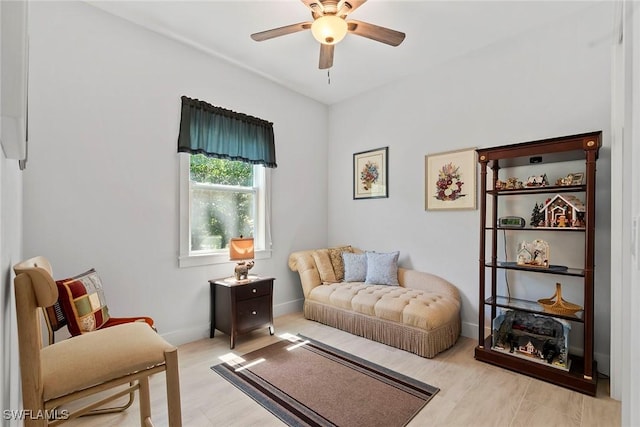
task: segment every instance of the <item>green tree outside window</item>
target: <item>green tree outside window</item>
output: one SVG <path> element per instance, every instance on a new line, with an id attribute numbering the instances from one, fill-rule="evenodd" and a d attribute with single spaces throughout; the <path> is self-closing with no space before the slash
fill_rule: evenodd
<path id="1" fill-rule="evenodd" d="M 191 193 L 191 250 L 217 250 L 226 248 L 231 237 L 243 236 L 252 236 L 254 232 L 254 222 L 256 197 L 254 185 L 254 166 L 244 162 L 213 158 L 198 154 L 190 156 L 190 178 L 192 182 Z"/>

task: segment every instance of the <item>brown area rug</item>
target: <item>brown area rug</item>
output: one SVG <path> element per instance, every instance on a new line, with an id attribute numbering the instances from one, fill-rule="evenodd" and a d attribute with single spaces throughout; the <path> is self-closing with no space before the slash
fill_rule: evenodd
<path id="1" fill-rule="evenodd" d="M 361 426 L 405 426 L 429 401 L 439 389 L 308 338 L 296 336 L 211 367 L 215 371 L 290 426 L 340 426 L 344 427 Z"/>

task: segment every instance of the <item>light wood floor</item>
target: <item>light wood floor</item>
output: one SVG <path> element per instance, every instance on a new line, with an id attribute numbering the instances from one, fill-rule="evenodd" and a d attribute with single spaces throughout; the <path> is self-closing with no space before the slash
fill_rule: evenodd
<path id="1" fill-rule="evenodd" d="M 608 380 L 599 380 L 598 396 L 594 398 L 477 361 L 473 357 L 475 340 L 461 337 L 454 347 L 432 359 L 427 359 L 304 319 L 300 312 L 275 319 L 276 335 L 271 337 L 266 328 L 238 338 L 234 353 L 240 355 L 262 347 L 279 339 L 277 335 L 287 333 L 302 334 L 440 388 L 439 392 L 410 423 L 408 427 L 429 426 L 543 426 L 582 427 L 593 426 L 620 426 L 620 402 L 609 399 Z M 280 426 L 285 425 L 262 407 L 211 370 L 210 366 L 219 363 L 219 357 L 230 353 L 228 336 L 216 331 L 216 337 L 183 345 L 179 349 L 181 392 L 183 423 L 184 427 L 229 426 Z M 135 404 L 123 413 L 79 418 L 64 425 L 79 426 L 140 426 L 137 400 Z M 167 426 L 164 375 L 155 375 L 151 381 L 152 414 L 155 426 Z"/>

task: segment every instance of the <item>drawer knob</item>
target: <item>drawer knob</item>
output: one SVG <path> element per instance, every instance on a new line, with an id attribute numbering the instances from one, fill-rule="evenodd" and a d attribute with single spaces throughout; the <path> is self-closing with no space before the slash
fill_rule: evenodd
<path id="1" fill-rule="evenodd" d="M 252 315 L 256 315 L 258 313 L 256 311 L 252 311 Z"/>
<path id="2" fill-rule="evenodd" d="M 252 290 L 253 293 L 256 293 L 257 291 L 254 287 Z"/>

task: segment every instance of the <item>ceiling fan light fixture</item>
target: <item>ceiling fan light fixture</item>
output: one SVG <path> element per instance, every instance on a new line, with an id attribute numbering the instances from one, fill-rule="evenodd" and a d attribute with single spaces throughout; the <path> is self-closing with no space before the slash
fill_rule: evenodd
<path id="1" fill-rule="evenodd" d="M 312 23 L 311 28 L 312 33 L 315 39 L 322 44 L 332 45 L 341 41 L 345 36 L 347 32 L 347 24 L 345 20 L 335 15 L 325 15 L 318 18 Z"/>

